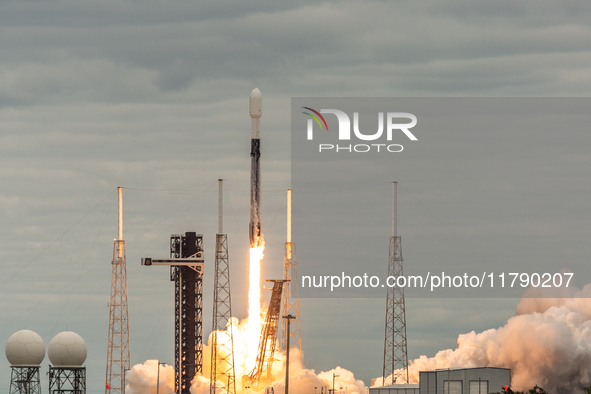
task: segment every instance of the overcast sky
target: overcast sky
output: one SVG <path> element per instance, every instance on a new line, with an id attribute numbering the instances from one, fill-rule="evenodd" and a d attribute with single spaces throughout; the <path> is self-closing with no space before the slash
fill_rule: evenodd
<path id="1" fill-rule="evenodd" d="M 225 178 L 225 227 L 229 237 L 234 316 L 245 317 L 250 122 L 247 97 L 255 86 L 263 93 L 263 219 L 267 246 L 263 277 L 280 277 L 285 227 L 285 191 L 290 185 L 290 99 L 294 96 L 364 97 L 505 96 L 588 96 L 591 92 L 591 6 L 585 1 L 422 1 L 409 3 L 388 1 L 295 2 L 103 1 L 0 1 L 0 295 L 0 339 L 26 327 L 39 333 L 47 343 L 57 333 L 67 329 L 79 333 L 89 343 L 88 393 L 103 392 L 105 368 L 112 242 L 116 235 L 116 186 L 124 186 L 124 237 L 127 242 L 132 365 L 152 358 L 173 363 L 173 287 L 165 268 L 139 266 L 140 256 L 166 256 L 169 234 L 196 231 L 205 235 L 209 263 L 213 263 L 212 243 L 217 226 L 217 178 Z M 366 382 L 382 373 L 384 300 L 305 299 L 300 303 L 305 366 L 321 371 L 341 365 Z M 499 326 L 513 314 L 517 300 L 411 300 L 407 302 L 409 359 L 453 346 L 459 333 Z M 472 209 L 456 223 L 446 204 L 439 204 L 424 185 L 419 189 L 401 184 L 401 209 L 400 228 L 414 229 L 413 214 L 423 220 L 409 236 L 420 238 L 434 225 L 458 243 L 449 247 L 475 254 L 461 228 L 486 221 L 486 214 Z M 529 240 L 552 231 L 552 218 L 535 216 L 553 209 L 551 196 L 514 232 L 527 231 Z M 584 171 L 558 185 L 579 207 L 588 199 L 589 173 Z M 568 239 L 568 234 L 556 234 L 556 249 L 580 255 L 590 247 Z M 8 392 L 10 370 L 7 362 L 0 359 L 0 393 Z M 573 168 L 589 168 L 591 156 L 583 150 L 570 158 Z M 581 240 L 591 236 L 587 222 L 568 211 L 570 219 L 581 229 Z M 211 324 L 211 293 L 206 291 L 204 331 L 208 335 Z M 423 239 L 425 254 L 455 259 Z M 485 203 L 487 196 L 481 184 L 456 182 L 459 188 L 475 188 Z M 462 190 L 451 190 L 444 196 L 461 204 Z M 205 288 L 211 285 L 211 270 L 206 271 Z M 489 234 L 482 232 L 478 241 L 484 243 Z M 454 159 L 441 151 L 441 161 Z M 524 188 L 520 198 L 532 197 Z"/>

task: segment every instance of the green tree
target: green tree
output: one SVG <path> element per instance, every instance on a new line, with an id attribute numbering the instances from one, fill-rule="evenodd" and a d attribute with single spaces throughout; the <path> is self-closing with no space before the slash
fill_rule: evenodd
<path id="1" fill-rule="evenodd" d="M 527 390 L 527 394 L 548 394 L 544 389 L 536 385 L 528 391 Z M 502 390 L 501 393 L 506 394 L 526 394 L 525 392 L 521 391 L 514 391 L 510 388 L 508 388 L 507 391 Z M 586 394 L 591 394 L 591 387 L 589 387 L 586 392 Z"/>
<path id="2" fill-rule="evenodd" d="M 530 389 L 528 393 L 531 394 L 548 394 L 544 389 L 536 385 L 531 389 Z"/>

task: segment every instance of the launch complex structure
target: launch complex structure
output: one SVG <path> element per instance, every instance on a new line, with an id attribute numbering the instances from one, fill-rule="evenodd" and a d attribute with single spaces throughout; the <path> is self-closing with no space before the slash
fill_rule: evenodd
<path id="1" fill-rule="evenodd" d="M 175 393 L 180 394 L 190 394 L 191 383 L 195 376 L 203 374 L 203 276 L 205 263 L 203 245 L 203 235 L 187 231 L 184 235 L 170 235 L 170 258 L 142 258 L 142 266 L 170 266 L 170 280 L 175 283 Z M 260 328 L 261 331 L 255 365 L 252 371 L 242 377 L 243 387 L 255 390 L 261 389 L 274 380 L 271 374 L 277 343 L 282 350 L 297 349 L 300 359 L 302 358 L 297 283 L 297 265 L 295 257 L 295 245 L 291 240 L 291 190 L 288 190 L 288 216 L 287 241 L 284 248 L 284 262 L 283 279 L 273 281 L 273 287 L 268 309 Z M 223 182 L 219 179 L 219 197 L 218 232 L 216 236 L 211 364 L 210 381 L 210 394 L 222 393 L 235 394 L 236 390 L 230 284 L 227 234 L 223 234 Z M 249 237 L 251 249 L 264 246 L 261 209 L 260 142 L 260 119 L 262 115 L 262 97 L 259 89 L 254 89 L 250 95 L 251 137 L 251 173 Z M 295 329 L 290 332 L 289 323 L 293 318 Z M 281 309 L 287 316 L 281 321 Z M 292 287 L 284 286 L 291 282 Z"/>
<path id="2" fill-rule="evenodd" d="M 188 232 L 183 235 L 173 234 L 170 238 L 170 258 L 142 258 L 142 265 L 151 266 L 161 265 L 170 267 L 170 280 L 175 283 L 175 392 L 179 394 L 189 394 L 192 381 L 196 375 L 203 373 L 203 332 L 202 328 L 203 316 L 203 271 L 204 267 L 203 246 L 203 235 L 192 232 Z"/>
<path id="3" fill-rule="evenodd" d="M 272 368 L 278 335 L 278 324 L 280 316 L 281 298 L 284 284 L 288 281 L 282 280 L 267 280 L 273 283 L 272 293 L 264 323 L 262 325 L 261 333 L 256 361 L 254 369 L 242 379 L 245 387 L 257 390 L 263 388 L 264 386 L 273 382 Z"/>
<path id="4" fill-rule="evenodd" d="M 175 394 L 190 394 L 191 381 L 198 375 L 203 375 L 203 276 L 205 263 L 202 234 L 187 231 L 184 235 L 174 234 L 170 237 L 170 254 L 168 258 L 142 258 L 142 266 L 169 266 L 171 279 L 175 284 Z M 287 189 L 287 235 L 284 247 L 283 279 L 269 280 L 273 285 L 268 309 L 260 325 L 260 335 L 254 368 L 242 377 L 243 388 L 259 390 L 273 382 L 272 367 L 277 346 L 287 355 L 285 393 L 289 384 L 289 350 L 293 348 L 303 366 L 303 356 L 301 340 L 296 248 L 291 236 L 291 189 Z M 223 234 L 223 181 L 219 178 L 219 206 L 215 256 L 210 385 L 210 394 L 236 394 L 236 383 L 229 266 L 227 234 Z M 105 394 L 125 394 L 125 373 L 130 367 L 129 325 L 125 242 L 122 233 L 122 188 L 119 187 L 118 239 L 113 242 L 112 278 Z M 383 363 L 383 385 L 395 383 L 408 383 L 408 365 L 404 289 L 400 287 L 388 287 L 386 301 L 386 318 Z M 262 115 L 262 94 L 256 87 L 250 95 L 249 110 L 251 121 L 250 221 L 249 226 L 250 249 L 264 247 L 261 207 L 261 173 L 260 168 L 261 146 L 260 122 Z M 397 182 L 393 182 L 392 232 L 387 276 L 396 278 L 403 274 L 401 238 L 397 233 Z M 255 271 L 256 283 L 260 281 L 260 260 L 253 261 L 251 253 L 251 277 Z M 260 296 L 260 286 L 256 287 L 258 303 Z M 259 265 L 253 272 L 252 263 Z"/>
<path id="5" fill-rule="evenodd" d="M 203 375 L 203 276 L 205 263 L 202 234 L 187 231 L 184 235 L 174 234 L 170 237 L 170 254 L 168 258 L 141 258 L 142 266 L 169 266 L 171 279 L 175 284 L 175 394 L 189 394 L 192 381 L 198 375 Z M 286 394 L 289 386 L 289 352 L 292 348 L 303 366 L 303 356 L 301 340 L 296 248 L 291 236 L 291 189 L 287 189 L 287 235 L 284 247 L 283 279 L 267 281 L 273 283 L 272 293 L 267 311 L 260 325 L 260 334 L 254 367 L 250 372 L 241 377 L 245 389 L 260 390 L 273 382 L 272 369 L 276 347 L 287 355 L 286 376 Z M 218 231 L 216 237 L 210 383 L 210 394 L 236 394 L 236 384 L 230 284 L 230 275 L 227 234 L 223 234 L 223 180 L 218 179 L 219 193 Z M 125 373 L 130 367 L 129 329 L 125 241 L 122 234 L 122 188 L 118 187 L 119 207 L 118 238 L 114 242 L 112 266 L 112 284 L 110 304 L 109 332 L 105 394 L 123 394 L 125 390 Z M 408 365 L 404 289 L 400 287 L 387 287 L 383 374 L 383 385 L 395 383 L 408 383 Z M 260 122 L 262 115 L 262 94 L 256 87 L 251 93 L 249 107 L 251 122 L 250 220 L 249 227 L 250 249 L 264 247 L 261 207 L 261 175 L 260 168 L 261 146 Z M 388 276 L 396 278 L 403 274 L 401 238 L 397 233 L 396 201 L 397 183 L 393 182 L 392 234 L 390 241 Z M 260 260 L 253 261 L 251 252 L 251 277 L 255 271 L 256 284 L 260 283 Z M 256 302 L 260 302 L 260 285 L 253 289 L 258 292 Z"/>

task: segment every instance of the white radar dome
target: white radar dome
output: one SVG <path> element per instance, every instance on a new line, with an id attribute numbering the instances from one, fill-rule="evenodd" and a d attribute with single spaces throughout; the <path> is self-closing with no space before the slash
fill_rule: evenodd
<path id="1" fill-rule="evenodd" d="M 81 336 L 73 332 L 66 331 L 58 334 L 50 341 L 48 348 L 48 355 L 50 360 L 54 367 L 81 367 L 85 361 L 87 356 L 87 345 Z"/>
<path id="2" fill-rule="evenodd" d="M 5 351 L 7 359 L 12 366 L 39 366 L 45 357 L 45 345 L 41 337 L 35 332 L 28 330 L 21 330 L 10 336 L 6 344 Z"/>

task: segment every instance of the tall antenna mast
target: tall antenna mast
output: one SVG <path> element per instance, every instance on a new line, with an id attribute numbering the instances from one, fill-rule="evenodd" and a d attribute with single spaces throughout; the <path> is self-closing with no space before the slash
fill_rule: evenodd
<path id="1" fill-rule="evenodd" d="M 233 343 L 233 329 L 232 324 L 229 262 L 228 257 L 227 234 L 222 234 L 223 196 L 223 179 L 218 179 L 219 203 L 218 233 L 216 237 L 216 248 L 214 282 L 213 320 L 212 329 L 211 364 L 210 381 L 210 394 L 222 393 L 236 394 Z"/>
<path id="2" fill-rule="evenodd" d="M 222 234 L 223 232 L 223 179 L 218 179 L 218 234 Z"/>
<path id="3" fill-rule="evenodd" d="M 281 323 L 281 328 L 280 349 L 286 352 L 288 344 L 291 349 L 298 349 L 301 366 L 303 363 L 303 356 L 301 344 L 300 319 L 297 268 L 295 245 L 292 241 L 291 226 L 291 189 L 287 189 L 287 239 L 284 250 L 284 263 L 283 280 L 288 281 L 282 294 L 282 315 L 294 317 L 291 331 L 289 328 L 290 320 L 286 318 L 282 318 Z"/>
<path id="4" fill-rule="evenodd" d="M 406 328 L 404 287 L 395 287 L 388 287 L 386 305 L 385 333 L 384 352 L 383 375 L 383 386 L 390 384 L 395 384 L 408 383 L 409 379 L 408 372 L 408 364 Z M 392 234 L 390 238 L 390 246 L 388 270 L 388 276 L 396 279 L 403 274 L 403 261 L 401 249 L 401 237 L 397 235 L 397 182 L 393 182 Z"/>
<path id="5" fill-rule="evenodd" d="M 118 240 L 121 241 L 123 240 L 123 224 L 122 211 L 123 207 L 122 198 L 122 188 L 118 186 Z M 120 252 L 122 251 L 120 248 Z M 121 257 L 121 255 L 118 256 Z"/>
<path id="6" fill-rule="evenodd" d="M 292 219 L 291 210 L 291 189 L 288 189 L 287 192 L 287 239 L 286 243 L 291 243 L 291 217 Z"/>
<path id="7" fill-rule="evenodd" d="M 393 197 L 392 218 L 392 237 L 398 236 L 397 235 L 397 186 L 397 182 L 393 182 Z"/>
<path id="8" fill-rule="evenodd" d="M 123 394 L 125 391 L 125 373 L 130 367 L 129 325 L 126 262 L 125 241 L 123 240 L 122 217 L 122 188 L 118 186 L 118 239 L 114 241 L 112 268 L 112 282 L 110 304 L 108 347 L 106 375 L 105 394 Z"/>

